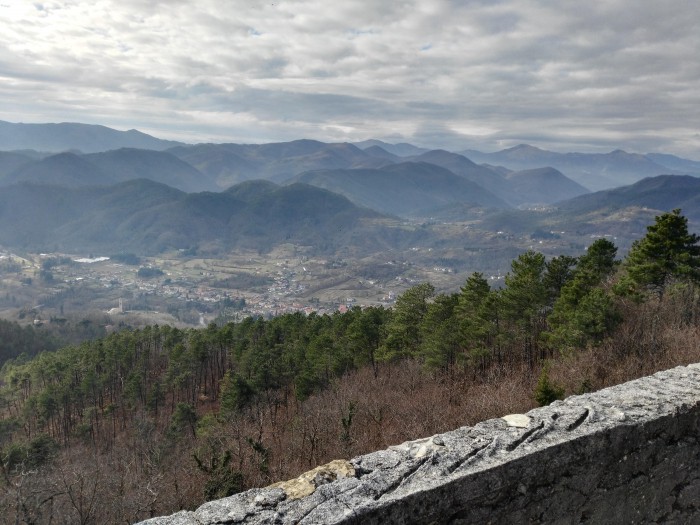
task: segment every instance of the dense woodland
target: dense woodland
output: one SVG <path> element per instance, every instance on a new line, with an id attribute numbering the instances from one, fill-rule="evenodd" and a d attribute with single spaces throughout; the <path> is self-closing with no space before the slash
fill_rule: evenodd
<path id="1" fill-rule="evenodd" d="M 429 283 L 418 284 L 399 297 L 393 309 L 373 307 L 329 315 L 288 314 L 268 320 L 249 318 L 240 323 L 185 330 L 162 325 L 121 331 L 106 337 L 5 362 L 0 381 L 0 444 L 1 450 L 0 515 L 15 523 L 126 523 L 199 505 L 204 501 L 290 477 L 331 459 L 346 457 L 508 413 L 526 410 L 562 397 L 603 387 L 666 367 L 699 360 L 700 270 L 699 236 L 689 233 L 685 217 L 677 210 L 659 216 L 621 262 L 614 243 L 599 238 L 579 257 L 562 256 L 549 259 L 531 250 L 515 259 L 501 289 L 492 289 L 482 274 L 471 274 L 457 293 L 437 295 Z M 38 342 L 17 327 L 15 356 Z"/>

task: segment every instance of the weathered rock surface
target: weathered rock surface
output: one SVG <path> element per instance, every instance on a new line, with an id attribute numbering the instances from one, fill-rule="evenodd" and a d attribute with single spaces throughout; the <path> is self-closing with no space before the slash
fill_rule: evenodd
<path id="1" fill-rule="evenodd" d="M 523 523 L 700 523 L 700 365 L 680 367 L 598 392 L 570 398 L 522 415 L 510 415 L 355 458 L 348 462 L 338 461 L 314 470 L 293 481 L 262 489 L 255 489 L 225 499 L 209 502 L 191 512 L 187 511 L 141 522 L 150 525 L 294 524 Z M 294 491 L 301 484 L 302 492 Z"/>

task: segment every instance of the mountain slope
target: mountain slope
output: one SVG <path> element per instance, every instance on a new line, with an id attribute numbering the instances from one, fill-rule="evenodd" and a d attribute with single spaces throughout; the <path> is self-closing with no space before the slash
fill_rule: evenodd
<path id="1" fill-rule="evenodd" d="M 0 151 L 0 182 L 3 177 L 9 174 L 23 166 L 30 163 L 35 159 L 21 153 Z"/>
<path id="2" fill-rule="evenodd" d="M 403 143 L 393 144 L 374 139 L 372 139 L 354 143 L 355 146 L 364 150 L 368 149 L 368 148 L 377 146 L 390 153 L 399 157 L 410 157 L 419 155 L 428 151 L 428 149 L 415 146 L 408 143 Z"/>
<path id="3" fill-rule="evenodd" d="M 461 155 L 443 150 L 432 150 L 412 158 L 412 160 L 431 163 L 449 170 L 458 175 L 477 184 L 512 205 L 517 206 L 523 202 L 518 195 L 511 190 L 511 186 L 503 176 L 492 169 L 487 167 L 477 165 L 469 159 Z"/>
<path id="4" fill-rule="evenodd" d="M 35 184 L 18 184 L 6 187 L 0 194 L 0 244 L 41 251 L 131 251 L 137 253 L 155 253 L 165 250 L 199 246 L 210 251 L 238 249 L 268 250 L 280 243 L 292 243 L 311 247 L 318 252 L 334 252 L 338 250 L 375 251 L 410 238 L 404 233 L 390 231 L 391 227 L 379 223 L 382 216 L 373 211 L 357 207 L 344 197 L 304 184 L 294 184 L 282 187 L 271 183 L 253 184 L 219 193 L 186 193 L 149 180 L 138 179 L 107 187 L 84 187 L 74 188 Z"/>
<path id="5" fill-rule="evenodd" d="M 120 182 L 133 179 L 145 178 L 168 185 L 187 192 L 195 192 L 213 190 L 217 189 L 215 182 L 212 178 L 203 174 L 186 162 L 169 153 L 157 151 L 128 148 L 122 148 L 107 152 L 85 155 L 84 158 L 105 172 L 110 174 L 113 180 Z"/>
<path id="6" fill-rule="evenodd" d="M 559 209 L 568 214 L 580 214 L 604 211 L 615 211 L 630 207 L 643 207 L 661 211 L 669 211 L 675 208 L 681 208 L 688 218 L 696 221 L 700 220 L 700 179 L 695 177 L 682 175 L 664 175 L 648 178 L 631 185 L 581 196 L 559 204 Z"/>
<path id="7" fill-rule="evenodd" d="M 514 170 L 520 170 L 545 167 L 554 167 L 565 175 L 584 187 L 596 191 L 634 183 L 646 177 L 664 174 L 673 174 L 678 172 L 658 164 L 646 156 L 617 150 L 604 154 L 578 153 L 574 152 L 564 154 L 543 150 L 526 144 L 522 144 L 515 147 L 492 153 L 483 153 L 472 150 L 461 152 L 476 162 L 502 165 Z"/>
<path id="8" fill-rule="evenodd" d="M 78 150 L 84 153 L 91 153 L 116 149 L 126 147 L 146 149 L 161 150 L 177 146 L 181 143 L 159 139 L 133 129 L 128 131 L 120 131 L 103 126 L 74 123 L 57 123 L 35 124 L 13 123 L 0 121 L 0 150 L 7 150 L 34 149 L 39 151 L 56 152 L 72 150 Z"/>
<path id="9" fill-rule="evenodd" d="M 505 177 L 510 184 L 510 188 L 513 193 L 519 196 L 523 203 L 538 204 L 549 204 L 573 198 L 577 196 L 589 193 L 587 189 L 565 176 L 559 171 L 550 167 L 546 167 L 514 172 L 510 173 Z"/>
<path id="10" fill-rule="evenodd" d="M 321 170 L 303 173 L 294 179 L 344 195 L 357 204 L 385 213 L 407 217 L 424 216 L 451 204 L 464 203 L 481 207 L 508 208 L 508 204 L 480 186 L 441 167 L 423 162 L 405 162 L 387 166 L 381 169 L 359 169 Z"/>
<path id="11" fill-rule="evenodd" d="M 632 185 L 591 193 L 558 203 L 556 208 L 545 211 L 510 211 L 490 216 L 485 219 L 482 225 L 486 229 L 507 231 L 513 233 L 527 234 L 536 230 L 572 232 L 578 235 L 597 237 L 605 235 L 615 238 L 615 242 L 627 249 L 626 241 L 644 236 L 647 225 L 653 222 L 655 216 L 679 207 L 689 220 L 693 229 L 700 230 L 700 179 L 691 176 L 663 175 L 645 179 Z"/>
<path id="12" fill-rule="evenodd" d="M 681 173 L 696 176 L 700 176 L 700 161 L 691 160 L 667 154 L 655 153 L 647 153 L 645 156 L 654 162 L 658 164 Z"/>
<path id="13" fill-rule="evenodd" d="M 26 163 L 14 171 L 0 178 L 0 185 L 4 186 L 12 184 L 25 182 L 47 184 L 61 186 L 74 187 L 96 185 L 107 185 L 115 183 L 117 179 L 111 174 L 103 170 L 85 158 L 74 153 L 59 153 L 34 162 Z"/>
<path id="14" fill-rule="evenodd" d="M 84 155 L 66 152 L 48 156 L 39 160 L 28 159 L 12 172 L 4 175 L 0 175 L 0 185 L 4 186 L 24 182 L 38 183 L 72 187 L 96 185 L 109 185 L 135 179 L 143 178 L 169 185 L 186 192 L 196 192 L 216 189 L 216 183 L 209 177 L 202 174 L 187 163 L 168 153 L 149 150 L 124 148 L 107 152 Z"/>
<path id="15" fill-rule="evenodd" d="M 191 165 L 203 173 L 215 179 L 221 189 L 246 180 L 261 179 L 282 182 L 308 170 L 362 167 L 377 167 L 386 165 L 389 161 L 375 157 L 348 143 L 326 143 L 306 139 L 289 142 L 262 144 L 204 144 L 175 148 L 168 151 Z"/>

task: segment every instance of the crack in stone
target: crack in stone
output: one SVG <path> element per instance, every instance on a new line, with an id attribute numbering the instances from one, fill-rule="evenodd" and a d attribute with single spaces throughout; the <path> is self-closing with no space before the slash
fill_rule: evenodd
<path id="1" fill-rule="evenodd" d="M 517 439 L 506 445 L 505 449 L 510 452 L 512 451 L 526 441 L 530 437 L 544 428 L 544 422 L 540 422 L 537 426 L 529 430 L 524 433 Z"/>
<path id="2" fill-rule="evenodd" d="M 491 443 L 490 441 L 482 445 L 474 448 L 462 459 L 454 463 L 445 469 L 447 475 L 451 474 L 478 455 L 481 451 L 487 448 Z"/>
<path id="3" fill-rule="evenodd" d="M 586 408 L 582 414 L 573 422 L 566 427 L 566 431 L 571 431 L 577 428 L 584 423 L 584 421 L 588 418 L 589 414 L 590 413 L 588 408 Z"/>
<path id="4" fill-rule="evenodd" d="M 351 492 L 358 487 L 349 487 L 344 490 L 336 492 L 332 494 L 327 498 L 325 494 L 323 495 L 324 499 L 313 506 L 306 512 L 297 520 L 294 522 L 300 524 L 311 514 L 318 509 L 324 504 L 330 501 L 337 501 L 351 511 L 353 516 L 357 514 L 355 509 L 354 509 L 348 504 L 346 500 L 340 497 L 341 496 L 349 492 Z"/>
<path id="5" fill-rule="evenodd" d="M 400 478 L 390 485 L 387 488 L 383 493 L 379 495 L 374 498 L 376 500 L 381 498 L 394 492 L 419 470 L 430 458 L 432 456 L 428 455 L 418 459 L 417 464 L 410 467 L 407 472 L 403 474 Z"/>

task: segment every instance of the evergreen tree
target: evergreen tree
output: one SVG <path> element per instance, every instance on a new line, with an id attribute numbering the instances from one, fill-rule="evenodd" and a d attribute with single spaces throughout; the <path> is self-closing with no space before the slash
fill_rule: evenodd
<path id="1" fill-rule="evenodd" d="M 655 217 L 655 223 L 647 227 L 646 237 L 634 242 L 624 264 L 626 274 L 620 282 L 617 290 L 622 293 L 632 295 L 641 291 L 649 291 L 661 297 L 666 286 L 673 280 L 700 282 L 700 237 L 688 232 L 687 218 L 682 215 L 680 209 Z"/>
<path id="2" fill-rule="evenodd" d="M 546 265 L 546 271 L 544 277 L 544 283 L 549 295 L 549 301 L 550 305 L 554 303 L 559 296 L 563 287 L 572 279 L 575 272 L 575 268 L 578 262 L 577 258 L 565 255 L 552 258 Z"/>
<path id="3" fill-rule="evenodd" d="M 586 253 L 580 257 L 572 277 L 562 288 L 559 296 L 556 300 L 552 311 L 548 318 L 549 331 L 544 336 L 552 344 L 561 348 L 580 347 L 592 342 L 598 342 L 616 326 L 620 318 L 612 299 L 603 289 L 597 288 L 617 267 L 616 255 L 617 249 L 613 243 L 605 239 L 598 239 L 588 249 Z"/>
<path id="4" fill-rule="evenodd" d="M 458 298 L 457 294 L 447 295 L 441 294 L 430 304 L 421 324 L 422 340 L 421 354 L 428 368 L 439 368 L 451 370 L 455 363 L 458 353 L 460 340 L 457 319 L 455 309 L 458 303 Z"/>
<path id="5" fill-rule="evenodd" d="M 502 305 L 504 318 L 508 321 L 508 337 L 513 345 L 520 348 L 528 361 L 532 362 L 538 347 L 539 334 L 545 328 L 545 319 L 549 295 L 544 280 L 545 266 L 545 258 L 543 254 L 528 250 L 511 263 L 511 272 L 505 278 L 505 287 L 501 292 Z"/>
<path id="6" fill-rule="evenodd" d="M 428 309 L 428 301 L 436 293 L 433 285 L 425 282 L 409 289 L 399 296 L 393 309 L 393 313 L 387 324 L 387 337 L 384 344 L 380 349 L 380 357 L 385 360 L 406 357 L 412 357 L 418 355 L 422 340 L 421 324 Z"/>
<path id="7" fill-rule="evenodd" d="M 466 352 L 467 358 L 473 363 L 477 361 L 483 361 L 497 348 L 499 325 L 499 295 L 491 290 L 487 281 L 480 272 L 476 272 L 468 277 L 458 296 L 458 303 L 455 309 L 458 325 L 458 332 L 461 346 Z"/>

